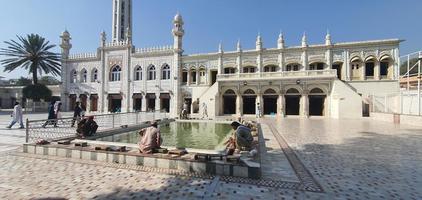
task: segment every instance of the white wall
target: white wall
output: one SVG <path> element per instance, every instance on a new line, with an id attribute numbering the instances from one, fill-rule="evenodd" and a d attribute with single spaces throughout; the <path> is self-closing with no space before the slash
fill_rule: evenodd
<path id="1" fill-rule="evenodd" d="M 358 118 L 362 117 L 362 98 L 354 91 L 344 83 L 338 80 L 333 80 L 333 86 L 332 91 L 330 96 L 331 100 L 331 118 Z"/>

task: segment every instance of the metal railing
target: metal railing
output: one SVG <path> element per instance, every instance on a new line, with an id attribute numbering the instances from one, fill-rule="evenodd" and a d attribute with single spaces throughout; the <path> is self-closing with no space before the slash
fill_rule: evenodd
<path id="1" fill-rule="evenodd" d="M 37 142 L 42 140 L 53 141 L 64 139 L 73 138 L 76 136 L 76 131 L 78 120 L 75 121 L 73 117 L 62 118 L 49 120 L 26 120 L 26 143 Z M 138 112 L 118 113 L 108 114 L 90 115 L 94 116 L 94 120 L 98 126 L 97 133 L 123 127 L 130 126 L 134 126 L 142 123 L 147 121 L 151 121 L 161 119 L 168 118 L 169 113 L 161 112 Z"/>
<path id="2" fill-rule="evenodd" d="M 311 77 L 336 77 L 337 75 L 337 71 L 333 69 L 328 69 L 330 70 L 316 70 L 294 71 L 272 72 L 243 73 L 225 74 L 221 74 L 217 75 L 217 76 L 219 80 L 226 79 L 231 79 L 238 78 L 242 79 L 255 78 L 293 78 L 304 77 L 302 78 Z"/>

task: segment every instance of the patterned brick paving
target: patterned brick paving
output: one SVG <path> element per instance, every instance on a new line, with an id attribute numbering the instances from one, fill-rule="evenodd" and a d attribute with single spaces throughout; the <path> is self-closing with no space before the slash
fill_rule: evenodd
<path id="1" fill-rule="evenodd" d="M 314 119 L 285 119 L 281 121 L 267 120 L 262 123 L 271 125 L 287 143 L 305 169 L 313 179 L 310 183 L 319 183 L 324 192 L 312 192 L 301 190 L 293 190 L 299 186 L 294 182 L 251 180 L 228 177 L 215 177 L 148 168 L 114 164 L 102 164 L 92 161 L 61 159 L 36 155 L 30 156 L 19 153 L 0 153 L 0 199 L 60 198 L 73 199 L 384 199 L 422 199 L 422 156 L 422 128 L 407 126 L 397 126 L 387 123 L 362 120 L 348 120 Z M 302 184 L 307 185 L 303 178 L 298 174 Z"/>

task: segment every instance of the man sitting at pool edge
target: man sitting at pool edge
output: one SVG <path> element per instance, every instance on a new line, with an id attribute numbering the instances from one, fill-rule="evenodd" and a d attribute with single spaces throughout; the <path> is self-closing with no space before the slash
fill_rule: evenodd
<path id="1" fill-rule="evenodd" d="M 251 129 L 243 125 L 238 122 L 235 121 L 231 123 L 232 128 L 235 130 L 234 137 L 235 138 L 231 137 L 228 142 L 227 140 L 228 146 L 229 148 L 233 148 L 234 147 L 242 151 L 248 151 L 250 150 L 252 146 L 253 138 L 251 134 Z"/>
<path id="2" fill-rule="evenodd" d="M 159 128 L 158 127 L 157 122 L 151 122 L 151 126 L 146 128 L 144 128 L 139 131 L 140 137 L 139 144 L 138 142 L 140 152 L 143 153 L 150 154 L 154 152 L 154 150 L 159 149 L 162 143 L 162 140 Z"/>

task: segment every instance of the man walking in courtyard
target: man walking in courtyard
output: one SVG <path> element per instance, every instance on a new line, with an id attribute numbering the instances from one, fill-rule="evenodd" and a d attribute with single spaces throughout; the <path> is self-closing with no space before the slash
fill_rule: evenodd
<path id="1" fill-rule="evenodd" d="M 261 108 L 260 103 L 256 103 L 256 118 L 260 118 L 261 116 Z"/>
<path id="2" fill-rule="evenodd" d="M 203 118 L 207 119 L 208 117 L 207 107 L 206 103 L 203 103 L 202 106 L 202 119 L 205 119 Z"/>
<path id="3" fill-rule="evenodd" d="M 11 128 L 15 123 L 19 122 L 20 124 L 20 129 L 22 129 L 24 128 L 23 119 L 22 107 L 20 106 L 19 102 L 15 102 L 15 107 L 14 105 L 13 113 L 11 115 L 13 119 L 12 120 L 9 126 L 7 126 L 7 128 Z"/>

